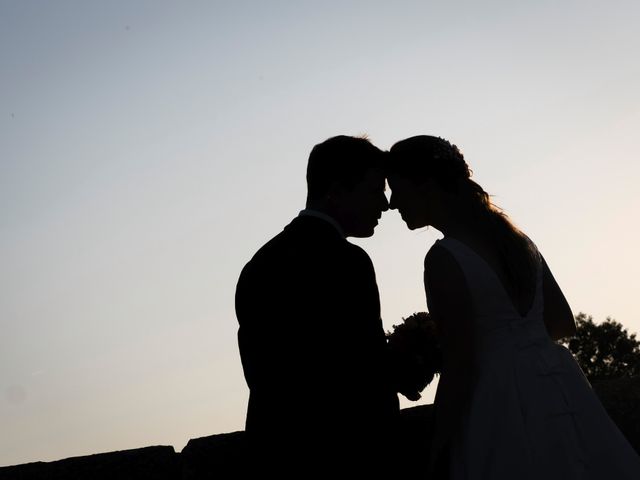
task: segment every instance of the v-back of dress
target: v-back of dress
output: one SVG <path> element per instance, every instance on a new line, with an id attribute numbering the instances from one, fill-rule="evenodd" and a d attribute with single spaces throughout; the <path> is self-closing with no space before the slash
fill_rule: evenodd
<path id="1" fill-rule="evenodd" d="M 450 470 L 452 479 L 481 479 L 485 480 L 528 479 L 640 479 L 640 458 L 610 419 L 569 351 L 551 340 L 547 333 L 543 320 L 542 260 L 539 256 L 535 291 L 530 309 L 524 316 L 519 313 L 497 275 L 483 258 L 463 243 L 449 236 L 437 242 L 452 254 L 463 271 L 471 296 L 473 314 L 475 357 L 475 376 L 471 403 L 459 434 L 455 436 L 451 446 Z"/>

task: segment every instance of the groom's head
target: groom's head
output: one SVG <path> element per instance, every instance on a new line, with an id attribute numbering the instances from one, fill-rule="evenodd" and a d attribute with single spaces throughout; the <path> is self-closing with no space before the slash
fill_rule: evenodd
<path id="1" fill-rule="evenodd" d="M 382 212 L 388 210 L 388 203 L 385 194 L 385 179 L 383 165 L 386 154 L 364 138 L 345 136 L 338 136 L 327 139 L 313 148 L 309 157 L 307 172 L 307 207 L 321 211 L 333 217 L 342 227 L 346 236 L 363 237 L 372 236 Z"/>

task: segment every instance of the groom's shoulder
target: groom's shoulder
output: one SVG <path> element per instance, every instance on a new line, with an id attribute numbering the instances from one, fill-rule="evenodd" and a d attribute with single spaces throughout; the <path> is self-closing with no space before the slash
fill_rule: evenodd
<path id="1" fill-rule="evenodd" d="M 352 263 L 359 266 L 373 269 L 373 264 L 371 259 L 366 251 L 361 247 L 345 240 L 344 244 L 344 248 L 345 254 Z"/>
<path id="2" fill-rule="evenodd" d="M 282 252 L 287 250 L 289 244 L 292 243 L 291 235 L 284 229 L 266 242 L 257 250 L 248 263 L 248 265 L 264 262 L 277 256 Z"/>
<path id="3" fill-rule="evenodd" d="M 314 231 L 307 226 L 305 222 L 301 222 L 295 217 L 290 223 L 285 226 L 282 230 L 266 242 L 257 250 L 246 266 L 266 264 L 272 262 L 282 262 L 284 258 L 300 256 L 302 252 L 312 244 L 312 240 L 317 236 Z"/>
<path id="4" fill-rule="evenodd" d="M 370 261 L 370 258 L 366 251 L 363 248 L 348 241 L 345 242 L 345 249 L 352 255 L 360 259 Z"/>
<path id="5" fill-rule="evenodd" d="M 340 237 L 332 226 L 323 220 L 319 220 L 309 217 L 297 217 L 284 227 L 283 230 L 269 240 L 259 248 L 248 263 L 248 267 L 256 267 L 267 266 L 274 262 L 283 267 L 291 263 L 296 264 L 300 267 L 309 263 L 323 262 L 329 269 L 329 264 L 344 263 L 344 267 L 357 265 L 372 267 L 371 259 L 364 249 Z"/>

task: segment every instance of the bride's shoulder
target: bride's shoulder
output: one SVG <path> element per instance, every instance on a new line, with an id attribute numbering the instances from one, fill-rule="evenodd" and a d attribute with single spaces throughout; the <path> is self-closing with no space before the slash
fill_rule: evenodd
<path id="1" fill-rule="evenodd" d="M 433 273 L 439 276 L 442 273 L 450 274 L 460 270 L 460 267 L 458 261 L 452 251 L 447 245 L 448 243 L 446 238 L 444 238 L 435 242 L 428 251 L 425 257 L 424 262 L 425 271 Z"/>
<path id="2" fill-rule="evenodd" d="M 453 255 L 447 238 L 445 237 L 436 241 L 427 252 L 424 262 L 425 262 L 425 266 L 429 263 L 451 260 L 455 260 Z"/>
<path id="3" fill-rule="evenodd" d="M 424 265 L 424 281 L 428 299 L 437 304 L 447 312 L 456 312 L 453 317 L 460 316 L 461 312 L 467 312 L 470 301 L 470 297 L 466 278 L 462 267 L 452 250 L 447 247 L 447 240 L 443 239 L 435 243 L 426 254 Z"/>

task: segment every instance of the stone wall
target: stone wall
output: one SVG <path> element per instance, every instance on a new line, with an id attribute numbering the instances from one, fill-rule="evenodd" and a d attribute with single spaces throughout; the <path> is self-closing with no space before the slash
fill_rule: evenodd
<path id="1" fill-rule="evenodd" d="M 181 468 L 180 455 L 170 446 L 153 446 L 144 448 L 69 458 L 52 462 L 36 462 L 15 466 L 0 468 L 0 480 L 63 480 L 117 480 L 141 479 L 158 480 L 176 480 L 181 478 Z"/>
<path id="2" fill-rule="evenodd" d="M 77 479 L 100 480 L 139 480 L 192 480 L 208 478 L 238 478 L 238 466 L 243 464 L 243 446 L 244 432 L 233 432 L 194 439 L 190 440 L 181 453 L 176 453 L 172 446 L 157 446 L 77 457 L 51 462 L 37 462 L 0 468 L 0 480 L 73 480 Z M 593 386 L 610 415 L 636 450 L 640 453 L 640 377 L 600 382 Z M 403 463 L 421 462 L 428 456 L 428 438 L 432 423 L 433 409 L 430 404 L 401 410 L 401 435 L 405 441 L 406 447 L 403 451 L 404 458 Z"/>

